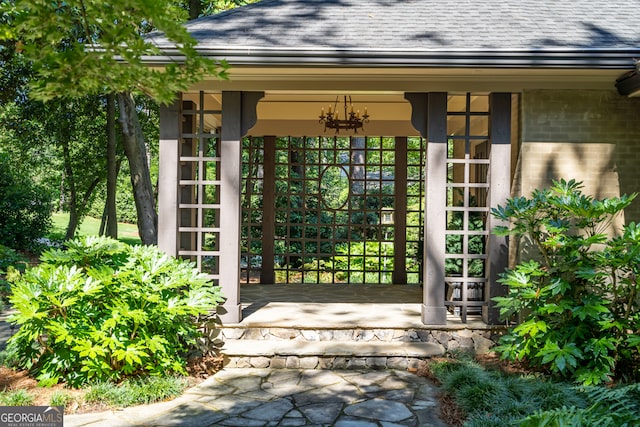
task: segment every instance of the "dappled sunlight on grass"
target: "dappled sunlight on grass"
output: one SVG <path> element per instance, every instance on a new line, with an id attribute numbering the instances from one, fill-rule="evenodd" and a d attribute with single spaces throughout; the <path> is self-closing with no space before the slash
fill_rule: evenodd
<path id="1" fill-rule="evenodd" d="M 52 240 L 63 240 L 64 238 L 69 218 L 69 213 L 53 213 L 52 218 L 53 226 L 50 233 L 48 233 L 46 237 Z M 137 224 L 118 223 L 118 240 L 132 245 L 141 243 L 138 233 Z M 78 229 L 76 236 L 99 235 L 100 219 L 89 217 L 85 217 Z"/>

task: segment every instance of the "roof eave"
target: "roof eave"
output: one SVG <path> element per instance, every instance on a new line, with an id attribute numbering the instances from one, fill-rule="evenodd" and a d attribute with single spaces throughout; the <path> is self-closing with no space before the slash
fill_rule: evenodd
<path id="1" fill-rule="evenodd" d="M 309 49 L 289 49 L 256 47 L 226 48 L 199 46 L 196 51 L 203 56 L 218 60 L 225 60 L 231 65 L 258 66 L 262 65 L 275 66 L 387 67 L 510 68 L 565 68 L 588 69 L 616 69 L 627 70 L 634 65 L 634 58 L 640 57 L 640 48 L 576 50 L 559 49 L 549 50 L 447 50 L 435 51 L 407 50 L 403 51 L 373 50 L 342 50 L 317 48 Z M 160 48 L 163 54 L 143 57 L 143 61 L 151 66 L 184 61 L 184 58 L 176 48 Z"/>

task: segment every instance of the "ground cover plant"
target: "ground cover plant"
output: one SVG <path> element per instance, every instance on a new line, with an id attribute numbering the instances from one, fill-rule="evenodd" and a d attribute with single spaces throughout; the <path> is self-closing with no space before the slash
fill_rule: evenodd
<path id="1" fill-rule="evenodd" d="M 509 288 L 507 296 L 495 298 L 503 318 L 513 325 L 495 350 L 510 360 L 525 361 L 531 366 L 561 378 L 588 385 L 621 380 L 636 381 L 640 378 L 640 299 L 639 295 L 640 259 L 640 227 L 633 223 L 623 227 L 614 238 L 605 234 L 616 216 L 634 200 L 634 195 L 599 200 L 584 194 L 581 182 L 560 180 L 547 189 L 534 191 L 531 197 L 518 197 L 508 200 L 506 204 L 493 210 L 493 215 L 512 225 L 495 229 L 497 234 L 514 236 L 520 239 L 522 251 L 530 251 L 526 259 L 502 275 L 501 282 Z"/>
<path id="2" fill-rule="evenodd" d="M 223 300 L 219 288 L 215 286 L 189 262 L 172 258 L 151 246 L 131 246 L 105 237 L 86 237 L 67 242 L 65 249 L 51 249 L 43 253 L 40 264 L 27 270 L 12 282 L 10 301 L 16 312 L 9 320 L 21 327 L 9 341 L 7 351 L 15 356 L 17 367 L 30 370 L 42 385 L 52 385 L 62 381 L 74 387 L 97 381 L 119 381 L 128 377 L 186 374 L 186 357 L 201 335 L 196 320 L 197 316 L 208 314 Z"/>
<path id="3" fill-rule="evenodd" d="M 48 406 L 65 406 L 65 413 L 84 413 L 163 401 L 177 397 L 183 393 L 185 389 L 194 385 L 200 381 L 196 376 L 184 377 L 170 375 L 164 376 L 152 376 L 129 379 L 117 384 L 112 382 L 95 382 L 78 389 L 70 389 L 61 384 L 51 387 L 42 387 L 24 371 L 13 370 L 6 366 L 11 364 L 0 351 L 0 406 L 23 406 L 27 405 Z"/>
<path id="4" fill-rule="evenodd" d="M 428 362 L 425 375 L 435 378 L 439 383 L 446 398 L 453 398 L 456 408 L 443 404 L 443 410 L 452 411 L 457 408 L 458 413 L 448 416 L 452 420 L 458 420 L 452 424 L 470 427 L 494 427 L 517 426 L 525 427 L 558 426 L 614 426 L 618 427 L 638 425 L 637 421 L 640 410 L 640 385 L 634 384 L 615 387 L 576 385 L 572 383 L 554 381 L 539 373 L 534 373 L 524 370 L 516 372 L 506 372 L 498 366 L 484 365 L 466 357 L 455 359 L 444 359 Z"/>

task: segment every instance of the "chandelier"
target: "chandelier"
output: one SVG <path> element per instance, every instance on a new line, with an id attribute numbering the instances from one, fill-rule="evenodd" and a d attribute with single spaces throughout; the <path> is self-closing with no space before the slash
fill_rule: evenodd
<path id="1" fill-rule="evenodd" d="M 360 110 L 355 111 L 351 100 L 351 96 L 349 96 L 349 102 L 347 105 L 347 96 L 344 96 L 344 112 L 343 119 L 340 119 L 340 116 L 337 110 L 338 106 L 338 98 L 337 96 L 333 108 L 330 104 L 327 114 L 322 107 L 319 123 L 324 124 L 325 128 L 324 130 L 331 129 L 335 129 L 337 134 L 341 129 L 346 130 L 352 130 L 357 134 L 359 129 L 363 129 L 364 123 L 369 123 L 369 116 L 367 113 L 367 107 L 364 108 L 364 114 L 360 115 Z"/>

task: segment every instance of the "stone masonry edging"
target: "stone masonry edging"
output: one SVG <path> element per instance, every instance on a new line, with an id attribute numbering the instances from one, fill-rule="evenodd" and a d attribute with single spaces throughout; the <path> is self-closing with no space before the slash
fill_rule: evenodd
<path id="1" fill-rule="evenodd" d="M 394 344 L 409 343 L 431 343 L 443 350 L 439 352 L 434 352 L 420 356 L 415 354 L 402 356 L 397 355 L 395 351 L 385 352 L 383 348 L 378 354 L 359 355 L 356 349 L 353 355 L 323 354 L 322 350 L 315 354 L 310 354 L 308 349 L 298 353 L 292 350 L 289 354 L 275 354 L 268 355 L 258 350 L 253 354 L 224 354 L 224 367 L 233 368 L 312 369 L 409 369 L 416 368 L 422 360 L 436 355 L 453 354 L 461 352 L 483 354 L 489 353 L 506 328 L 491 328 L 481 329 L 334 329 L 330 330 L 279 328 L 223 328 L 221 335 L 222 340 L 236 341 L 249 340 L 258 347 L 261 341 L 276 343 L 282 341 L 297 342 L 311 344 L 329 341 L 355 347 L 359 343 L 387 344 L 390 349 Z"/>
<path id="2" fill-rule="evenodd" d="M 507 329 L 503 327 L 496 327 L 481 329 L 418 329 L 414 328 L 406 329 L 367 329 L 363 328 L 349 329 L 309 329 L 275 328 L 221 328 L 219 337 L 222 341 L 229 340 L 290 340 L 314 342 L 323 341 L 358 342 L 422 342 L 438 344 L 442 346 L 446 353 L 465 352 L 472 352 L 478 354 L 486 353 L 490 348 L 494 346 Z"/>

